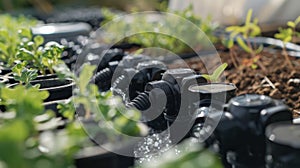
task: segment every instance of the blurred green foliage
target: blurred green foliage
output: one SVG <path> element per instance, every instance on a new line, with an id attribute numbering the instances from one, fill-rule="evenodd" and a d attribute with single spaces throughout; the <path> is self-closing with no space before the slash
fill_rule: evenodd
<path id="1" fill-rule="evenodd" d="M 134 11 L 159 10 L 164 10 L 169 0 L 156 0 L 152 1 L 144 0 L 100 0 L 102 1 L 96 0 L 84 0 L 86 1 L 78 0 L 1 0 L 0 3 L 0 11 L 11 11 L 19 9 L 34 8 L 38 10 L 39 11 L 48 13 L 52 11 L 57 7 L 87 7 L 91 6 L 106 7 L 112 8 L 125 11 L 129 11 L 136 10 Z"/>
<path id="2" fill-rule="evenodd" d="M 191 6 L 182 11 L 170 12 L 176 15 L 169 14 L 162 18 L 164 19 L 160 21 L 158 15 L 158 21 L 151 21 L 147 15 L 134 15 L 137 17 L 133 17 L 131 21 L 123 19 L 118 18 L 118 15 L 113 13 L 108 10 L 103 10 L 103 14 L 107 19 L 102 23 L 103 27 L 102 28 L 105 33 L 104 41 L 110 44 L 113 43 L 118 42 L 118 39 L 122 39 L 121 43 L 133 43 L 138 44 L 143 46 L 141 47 L 157 47 L 165 49 L 171 51 L 175 53 L 185 53 L 192 52 L 192 48 L 197 49 L 205 48 L 210 46 L 209 41 L 213 43 L 217 42 L 217 38 L 213 34 L 218 26 L 217 24 L 213 23 L 209 17 L 205 19 L 195 15 L 193 12 L 193 7 Z M 184 39 L 179 39 L 180 36 L 184 36 Z M 136 33 L 136 32 L 144 31 L 141 33 Z M 129 35 L 129 33 L 134 33 L 133 35 Z M 192 23 L 195 27 L 191 26 Z M 205 39 L 207 35 L 208 39 Z"/>
<path id="3" fill-rule="evenodd" d="M 20 85 L 12 88 L 1 87 L 0 94 L 1 105 L 5 105 L 6 113 L 0 113 L 0 168 L 39 168 L 41 167 L 54 168 L 52 167 L 61 168 L 73 167 L 74 163 L 73 161 L 74 155 L 82 146 L 82 142 L 86 139 L 86 135 L 79 124 L 75 122 L 71 122 L 67 124 L 65 129 L 61 130 L 57 130 L 56 128 L 51 129 L 51 128 L 41 130 L 41 125 L 51 125 L 55 116 L 52 112 L 45 111 L 43 104 L 43 100 L 47 98 L 49 94 L 47 91 L 41 91 L 34 87 L 28 88 L 24 86 Z"/>
<path id="4" fill-rule="evenodd" d="M 8 64 L 8 65 L 12 65 L 15 60 L 17 51 L 18 51 L 18 47 L 21 45 L 24 40 L 25 40 L 29 41 L 24 37 L 28 36 L 28 33 L 30 33 L 30 27 L 31 27 L 37 24 L 37 20 L 33 19 L 30 19 L 23 16 L 15 17 L 6 14 L 2 14 L 1 16 L 0 14 L 0 60 Z"/>

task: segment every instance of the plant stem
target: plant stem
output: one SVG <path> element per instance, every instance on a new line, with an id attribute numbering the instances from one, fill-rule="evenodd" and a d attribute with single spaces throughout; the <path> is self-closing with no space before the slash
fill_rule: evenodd
<path id="1" fill-rule="evenodd" d="M 233 64 L 235 68 L 238 68 L 237 60 L 235 59 L 234 54 L 235 52 L 232 47 L 228 50 L 230 50 L 230 56 L 232 60 Z"/>
<path id="2" fill-rule="evenodd" d="M 251 44 L 248 38 L 247 38 L 246 42 L 247 40 L 247 44 L 251 51 L 251 55 L 253 59 L 255 57 L 255 53 L 254 52 Z"/>
<path id="3" fill-rule="evenodd" d="M 255 53 L 249 40 L 248 41 L 248 37 L 246 41 L 247 41 L 247 44 L 251 51 L 251 55 L 253 59 L 256 55 L 256 53 Z M 257 61 L 257 65 L 265 72 L 267 71 L 266 67 L 259 61 Z"/>
<path id="4" fill-rule="evenodd" d="M 295 69 L 294 68 L 289 58 L 288 53 L 287 53 L 285 44 L 284 43 L 283 52 L 284 57 L 285 55 L 286 62 L 291 69 Z"/>
<path id="5" fill-rule="evenodd" d="M 52 68 L 49 68 L 50 73 L 53 74 L 54 74 L 54 72 Z"/>
<path id="6" fill-rule="evenodd" d="M 265 73 L 267 71 L 266 67 L 259 61 L 257 61 L 256 63 Z"/>

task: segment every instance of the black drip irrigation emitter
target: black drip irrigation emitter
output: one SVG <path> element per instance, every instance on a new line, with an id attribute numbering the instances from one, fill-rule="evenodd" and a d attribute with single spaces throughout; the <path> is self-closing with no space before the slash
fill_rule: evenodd
<path id="1" fill-rule="evenodd" d="M 266 164 L 265 160 L 266 156 L 266 147 L 265 134 L 267 125 L 284 121 L 292 123 L 292 114 L 286 105 L 285 105 L 280 101 L 271 99 L 270 97 L 262 95 L 247 94 L 232 98 L 229 103 L 223 106 L 225 110 L 217 110 L 212 108 L 208 109 L 206 115 L 207 128 L 215 125 L 216 127 L 212 134 L 205 141 L 207 146 L 213 147 L 220 155 L 224 166 L 229 168 L 233 167 L 244 168 L 252 167 L 263 168 Z M 208 135 L 207 129 L 204 127 L 200 130 L 195 128 L 193 134 L 196 138 L 201 140 Z"/>
<path id="2" fill-rule="evenodd" d="M 132 100 L 137 97 L 139 93 L 143 92 L 145 87 L 148 82 L 159 80 L 162 78 L 162 74 L 166 71 L 167 67 L 164 63 L 156 60 L 147 60 L 139 63 L 134 67 L 125 68 L 121 73 L 121 74 L 116 77 L 112 80 L 112 87 L 111 89 L 115 95 L 118 95 L 122 97 L 124 102 L 128 102 Z"/>
<path id="3" fill-rule="evenodd" d="M 282 122 L 280 123 L 275 123 L 268 126 L 266 130 L 267 146 L 267 154 L 266 156 L 267 168 L 280 168 L 284 167 L 293 168 L 299 167 L 300 163 L 299 156 L 300 158 L 300 125 L 296 124 L 292 124 L 289 122 Z"/>
<path id="4" fill-rule="evenodd" d="M 184 109 L 187 104 L 182 103 L 181 97 L 187 98 L 185 94 L 188 87 L 194 84 L 201 83 L 207 83 L 206 79 L 201 76 L 196 74 L 193 70 L 189 69 L 171 69 L 166 71 L 163 75 L 161 80 L 150 82 L 145 86 L 145 91 L 141 93 L 126 106 L 136 107 L 136 108 L 143 111 L 143 116 L 149 126 L 155 130 L 160 131 L 164 131 L 167 127 L 167 122 L 172 123 L 177 116 L 181 108 Z M 153 116 L 157 116 L 157 118 L 153 119 Z"/>
<path id="5" fill-rule="evenodd" d="M 267 96 L 250 94 L 235 96 L 236 87 L 230 83 L 210 83 L 202 76 L 191 69 L 168 69 L 164 63 L 144 55 L 128 55 L 124 50 L 114 46 L 114 49 L 104 50 L 99 45 L 82 54 L 94 54 L 92 61 L 99 62 L 96 72 L 90 82 L 96 84 L 101 92 L 111 90 L 113 94 L 121 96 L 127 107 L 139 109 L 142 114 L 142 122 L 146 123 L 155 133 L 169 129 L 169 136 L 170 140 L 176 139 L 176 134 L 182 130 L 177 127 L 171 128 L 177 122 L 191 126 L 188 131 L 181 139 L 192 138 L 219 154 L 225 168 L 250 168 L 255 167 L 260 168 L 299 167 L 300 145 L 300 126 L 292 123 L 292 113 L 287 106 L 280 101 L 272 99 Z M 36 35 L 43 35 L 47 41 L 53 39 L 62 43 L 66 48 L 62 58 L 70 67 L 74 64 L 83 47 L 86 45 L 87 37 L 91 28 L 85 24 L 76 23 L 71 25 L 79 25 L 78 29 L 66 30 L 66 24 L 54 24 L 50 26 L 63 28 L 50 35 L 38 33 L 38 28 L 32 32 Z M 280 48 L 279 41 L 263 38 L 250 39 L 250 42 L 262 43 L 266 45 L 276 44 Z M 68 85 L 69 92 L 59 99 L 63 102 L 71 96 L 73 83 Z M 300 48 L 296 46 L 287 45 L 289 52 L 299 52 Z M 216 53 L 214 51 L 206 51 L 204 55 Z M 165 58 L 165 62 L 171 62 L 174 58 Z M 133 158 L 126 158 L 132 164 Z M 185 56 L 187 58 L 192 57 L 194 54 Z M 64 88 L 59 91 L 60 95 L 63 90 L 68 91 Z M 85 162 L 82 166 L 89 165 Z M 41 31 L 46 27 L 40 27 Z M 116 160 L 112 159 L 112 164 Z M 129 46 L 121 46 L 125 48 Z"/>

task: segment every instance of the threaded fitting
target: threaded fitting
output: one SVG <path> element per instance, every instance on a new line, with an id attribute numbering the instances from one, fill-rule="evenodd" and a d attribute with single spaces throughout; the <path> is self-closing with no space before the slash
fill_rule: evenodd
<path id="1" fill-rule="evenodd" d="M 129 103 L 128 104 L 127 106 L 132 107 L 134 107 L 138 109 L 139 110 L 145 110 L 149 108 L 150 108 L 151 104 L 149 98 L 149 94 L 145 92 L 144 92 L 140 94 L 134 99 Z"/>
<path id="2" fill-rule="evenodd" d="M 113 75 L 112 71 L 108 68 L 106 68 L 102 70 L 95 74 L 90 82 L 93 83 L 95 83 L 98 87 L 100 91 L 105 91 L 109 89 L 111 85 L 111 80 Z"/>

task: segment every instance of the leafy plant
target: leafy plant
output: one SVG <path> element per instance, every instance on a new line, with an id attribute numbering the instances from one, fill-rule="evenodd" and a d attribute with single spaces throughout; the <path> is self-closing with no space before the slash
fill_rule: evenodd
<path id="1" fill-rule="evenodd" d="M 281 27 L 278 29 L 279 33 L 276 33 L 274 36 L 274 37 L 283 41 L 283 53 L 285 57 L 286 62 L 291 69 L 295 69 L 294 68 L 289 58 L 288 54 L 286 50 L 286 44 L 289 42 L 293 42 L 293 39 L 296 37 L 300 37 L 300 33 L 296 31 L 296 28 L 297 26 L 300 22 L 300 16 L 294 21 L 288 21 L 287 24 L 288 28 L 281 28 Z"/>
<path id="2" fill-rule="evenodd" d="M 13 74 L 14 78 L 16 81 L 20 81 L 21 84 L 23 84 L 28 87 L 29 85 L 30 87 L 30 81 L 34 80 L 38 75 L 38 71 L 35 69 L 30 69 L 26 68 L 27 62 L 25 61 L 21 63 L 17 63 L 12 69 Z"/>
<path id="3" fill-rule="evenodd" d="M 53 71 L 53 66 L 59 63 L 61 55 L 62 51 L 63 53 L 64 48 L 63 46 L 55 42 L 50 42 L 46 43 L 43 47 L 44 40 L 42 36 L 37 36 L 33 37 L 31 31 L 26 29 L 23 29 L 19 31 L 20 36 L 24 37 L 23 38 L 22 42 L 20 44 L 16 54 L 16 59 L 22 61 L 26 61 L 30 67 L 37 69 L 43 74 L 45 74 L 47 68 L 51 73 L 55 73 Z"/>
<path id="4" fill-rule="evenodd" d="M 6 110 L 5 115 L 0 115 L 0 165 L 6 167 L 20 167 L 24 168 L 41 167 L 55 167 L 62 168 L 74 166 L 74 156 L 83 145 L 89 143 L 83 143 L 87 138 L 79 123 L 72 121 L 68 122 L 65 129 L 61 130 L 50 129 L 41 131 L 40 129 L 40 125 L 49 124 L 55 116 L 44 110 L 43 102 L 48 96 L 48 91 L 41 91 L 36 87 L 27 88 L 21 85 L 11 88 L 1 87 L 0 92 L 1 104 L 4 105 Z"/>
<path id="5" fill-rule="evenodd" d="M 5 87 L 1 89 L 1 102 L 7 109 L 7 111 L 15 112 L 17 118 L 34 118 L 32 117 L 40 114 L 43 113 L 44 108 L 42 104 L 43 100 L 47 98 L 50 94 L 46 91 L 39 91 L 39 89 L 34 87 L 27 89 L 25 86 L 19 85 L 13 88 L 13 89 Z"/>
<path id="6" fill-rule="evenodd" d="M 25 76 L 36 72 L 31 71 L 35 69 L 41 72 L 39 73 L 45 74 L 47 69 L 53 74 L 53 66 L 60 61 L 61 54 L 63 51 L 63 46 L 57 43 L 53 42 L 49 42 L 43 46 L 44 42 L 43 37 L 39 36 L 33 37 L 32 33 L 30 28 L 38 22 L 36 20 L 26 19 L 25 17 L 21 17 L 15 18 L 9 15 L 0 15 L 0 24 L 4 26 L 0 30 L 0 61 L 4 62 L 5 66 L 10 67 L 8 68 L 14 67 L 16 63 L 19 64 L 15 67 L 15 71 L 16 79 L 20 81 L 29 82 L 24 79 L 24 73 L 30 73 Z M 17 70 L 20 64 L 26 64 L 27 65 L 22 67 L 27 68 L 24 72 L 21 78 L 22 73 Z M 28 77 L 25 78 L 29 79 Z"/>
<path id="7" fill-rule="evenodd" d="M 0 60 L 3 62 L 8 63 L 8 65 L 12 65 L 15 60 L 15 55 L 16 55 L 19 44 L 22 42 L 23 38 L 19 35 L 19 30 L 28 30 L 29 32 L 30 27 L 31 27 L 37 24 L 37 21 L 34 19 L 29 19 L 23 16 L 15 17 L 10 16 L 10 15 L 9 15 L 4 14 L 0 15 L 0 26 L 1 24 L 0 33 Z"/>
<path id="8" fill-rule="evenodd" d="M 219 79 L 221 75 L 227 67 L 228 65 L 227 63 L 223 63 L 223 64 L 219 66 L 219 67 L 215 69 L 213 73 L 211 75 L 205 74 L 202 75 L 203 77 L 209 81 L 214 82 L 218 82 Z"/>

